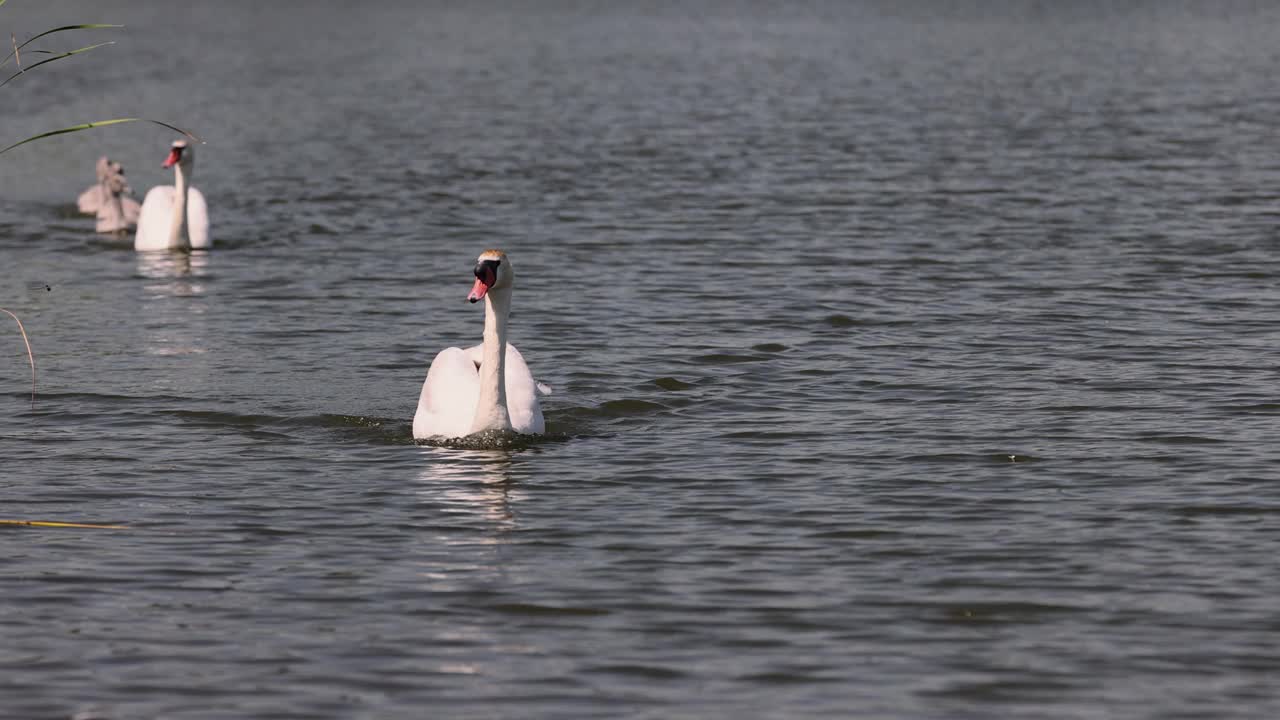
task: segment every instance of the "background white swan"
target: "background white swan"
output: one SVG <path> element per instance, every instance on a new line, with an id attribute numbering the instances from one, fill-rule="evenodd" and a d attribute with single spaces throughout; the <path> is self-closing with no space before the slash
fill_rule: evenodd
<path id="1" fill-rule="evenodd" d="M 115 172 L 108 176 L 100 186 L 103 190 L 101 202 L 96 212 L 96 232 L 107 234 L 123 233 L 134 228 L 140 215 L 140 207 L 137 201 L 128 196 L 130 190 L 122 172 Z"/>
<path id="2" fill-rule="evenodd" d="M 98 160 L 95 167 L 96 175 L 96 182 L 78 196 L 77 204 L 79 212 L 86 214 L 95 214 L 101 205 L 103 196 L 103 184 L 112 172 L 112 163 L 107 156 L 101 156 Z"/>
<path id="3" fill-rule="evenodd" d="M 170 153 L 161 167 L 174 167 L 175 181 L 174 186 L 158 186 L 151 189 L 145 197 L 138 222 L 134 249 L 141 251 L 183 249 L 208 249 L 211 245 L 207 207 L 204 197 L 200 191 L 190 185 L 194 167 L 194 149 L 184 140 L 173 141 Z"/>
<path id="4" fill-rule="evenodd" d="M 132 196 L 132 191 L 124 176 L 124 169 L 120 163 L 111 160 L 106 156 L 101 156 L 96 165 L 97 183 L 79 195 L 77 203 L 78 209 L 83 213 L 96 215 L 96 232 L 112 234 L 130 230 L 136 226 L 140 211 L 140 205 Z"/>
<path id="5" fill-rule="evenodd" d="M 456 438 L 488 430 L 511 430 L 527 434 L 542 434 L 546 429 L 537 395 L 538 386 L 519 351 L 507 342 L 506 333 L 514 276 L 510 262 L 501 250 L 487 250 L 479 256 L 474 272 L 476 279 L 468 299 L 472 303 L 485 299 L 485 325 L 482 345 L 465 350 L 453 346 L 441 351 L 432 362 L 422 389 L 413 423 L 414 439 L 436 437 Z"/>

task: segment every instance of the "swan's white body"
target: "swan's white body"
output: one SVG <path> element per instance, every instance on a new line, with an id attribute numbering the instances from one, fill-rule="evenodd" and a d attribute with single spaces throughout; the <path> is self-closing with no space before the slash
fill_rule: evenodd
<path id="1" fill-rule="evenodd" d="M 88 189 L 79 196 L 77 204 L 79 212 L 96 215 L 96 231 L 105 234 L 114 234 L 131 230 L 136 226 L 140 211 L 140 205 L 132 196 L 132 190 L 128 185 L 122 165 L 104 156 L 98 160 L 96 168 L 98 183 Z"/>
<path id="2" fill-rule="evenodd" d="M 140 214 L 140 207 L 137 201 L 127 195 L 130 191 L 123 174 L 114 174 L 107 178 L 100 186 L 102 190 L 102 199 L 96 211 L 96 232 L 107 234 L 123 233 L 135 228 Z"/>
<path id="3" fill-rule="evenodd" d="M 112 163 L 107 156 L 101 156 L 97 162 L 95 167 L 97 182 L 78 196 L 77 205 L 80 213 L 92 215 L 98 212 L 104 200 L 104 189 L 103 185 L 113 172 Z"/>
<path id="4" fill-rule="evenodd" d="M 491 430 L 510 430 L 526 434 L 542 434 L 545 430 L 544 418 L 537 396 L 539 388 L 520 352 L 505 339 L 513 276 L 505 255 L 497 251 L 485 251 L 477 268 L 477 281 L 471 296 L 472 302 L 484 297 L 486 310 L 483 344 L 464 350 L 453 346 L 442 351 L 433 360 L 423 385 L 413 423 L 414 439 L 437 437 L 454 438 Z M 481 268 L 486 263 L 493 263 L 492 283 L 481 279 Z"/>
<path id="5" fill-rule="evenodd" d="M 138 220 L 134 249 L 141 251 L 196 249 L 209 249 L 211 244 L 207 206 L 203 194 L 189 184 L 194 166 L 193 150 L 182 140 L 173 142 L 173 149 L 164 167 L 174 166 L 175 182 L 174 186 L 158 186 L 151 189 L 144 199 Z"/>
<path id="6" fill-rule="evenodd" d="M 483 346 L 479 345 L 464 350 L 453 346 L 441 351 L 432 362 L 423 386 L 413 424 L 413 436 L 418 439 L 433 437 L 461 437 L 486 429 L 508 429 L 527 434 L 542 434 L 545 430 L 545 423 L 537 396 L 536 383 L 521 354 L 513 345 L 507 344 L 504 366 L 507 425 L 497 422 L 491 427 L 476 428 L 477 422 L 493 412 L 477 414 L 481 385 Z"/>
<path id="7" fill-rule="evenodd" d="M 200 191 L 193 187 L 186 189 L 185 198 L 185 232 L 171 233 L 174 215 L 183 211 L 177 207 L 176 199 L 179 195 L 174 186 L 157 186 L 147 192 L 138 219 L 135 249 L 142 251 L 182 249 L 208 249 L 211 245 L 206 201 Z"/>

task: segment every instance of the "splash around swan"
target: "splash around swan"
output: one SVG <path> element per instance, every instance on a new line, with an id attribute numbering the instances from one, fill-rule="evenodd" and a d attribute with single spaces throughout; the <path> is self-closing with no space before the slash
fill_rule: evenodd
<path id="1" fill-rule="evenodd" d="M 433 436 L 426 438 L 415 438 L 416 445 L 468 450 L 500 450 L 515 451 L 529 449 L 548 442 L 564 441 L 566 438 L 544 434 L 529 434 L 506 430 L 493 429 L 458 437 Z"/>

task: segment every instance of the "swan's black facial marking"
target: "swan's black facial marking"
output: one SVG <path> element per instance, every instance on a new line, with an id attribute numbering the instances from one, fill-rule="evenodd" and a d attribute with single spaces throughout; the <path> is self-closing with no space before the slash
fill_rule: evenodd
<path id="1" fill-rule="evenodd" d="M 469 302 L 474 303 L 485 297 L 488 291 L 496 282 L 501 259 L 480 259 L 475 267 L 474 272 L 476 279 L 471 292 L 468 296 Z"/>
<path id="2" fill-rule="evenodd" d="M 475 277 L 487 287 L 492 287 L 496 281 L 498 270 L 501 260 L 491 259 L 479 261 L 474 270 Z"/>

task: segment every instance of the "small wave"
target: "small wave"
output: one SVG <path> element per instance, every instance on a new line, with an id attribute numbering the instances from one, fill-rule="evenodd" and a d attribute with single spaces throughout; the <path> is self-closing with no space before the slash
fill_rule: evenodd
<path id="1" fill-rule="evenodd" d="M 375 445 L 402 445 L 413 444 L 411 429 L 411 423 L 407 420 L 358 415 L 330 414 L 322 414 L 288 419 L 300 426 L 307 426 L 332 430 L 349 439 Z"/>
<path id="2" fill-rule="evenodd" d="M 1035 456 L 1009 452 L 971 453 L 942 453 L 929 453 L 904 456 L 903 461 L 913 463 L 939 463 L 946 464 L 997 463 L 1002 464 L 1040 462 L 1044 458 Z"/>
<path id="3" fill-rule="evenodd" d="M 638 415 L 646 415 L 669 409 L 666 405 L 654 402 L 636 399 L 622 399 L 604 402 L 596 409 L 599 413 L 609 417 L 626 417 Z"/>
<path id="4" fill-rule="evenodd" d="M 728 353 L 712 353 L 692 358 L 692 362 L 699 364 L 721 365 L 728 364 L 735 364 L 753 362 L 757 362 L 768 359 L 767 357 L 756 356 L 752 355 L 740 355 Z"/>
<path id="5" fill-rule="evenodd" d="M 786 345 L 779 343 L 762 343 L 752 346 L 752 349 L 758 351 L 763 352 L 776 353 L 783 352 L 789 349 Z"/>
<path id="6" fill-rule="evenodd" d="M 686 673 L 674 668 L 664 667 L 653 665 L 629 664 L 610 664 L 584 668 L 584 672 L 593 673 L 629 676 L 647 680 L 673 680 L 687 677 Z"/>
<path id="7" fill-rule="evenodd" d="M 1193 435 L 1171 434 L 1145 434 L 1139 436 L 1137 440 L 1144 442 L 1179 445 L 1188 444 L 1192 445 L 1209 444 L 1218 444 L 1227 442 L 1229 441 L 1219 438 Z"/>
<path id="8" fill-rule="evenodd" d="M 95 406 L 120 406 L 156 401 L 177 403 L 190 402 L 190 398 L 171 395 L 122 395 L 102 393 L 54 392 L 40 388 L 37 393 L 36 404 L 33 412 L 51 414 L 69 413 L 68 406 L 77 407 L 75 414 L 83 414 L 86 405 Z M 30 387 L 23 390 L 0 393 L 0 397 L 10 397 L 30 403 Z"/>
<path id="9" fill-rule="evenodd" d="M 490 605 L 488 609 L 505 614 L 532 616 L 601 616 L 610 614 L 609 609 L 590 607 L 575 607 L 571 606 L 525 603 L 501 603 Z"/>
<path id="10" fill-rule="evenodd" d="M 831 676 L 823 676 L 808 672 L 800 671 L 772 671 L 768 672 L 754 673 L 744 675 L 738 678 L 742 681 L 755 684 L 772 685 L 804 684 L 817 683 L 828 683 L 843 682 L 842 678 Z"/>
<path id="11" fill-rule="evenodd" d="M 178 410 L 171 414 L 193 425 L 209 428 L 219 427 L 235 429 L 243 433 L 254 435 L 268 432 L 283 439 L 290 434 L 282 431 L 311 428 L 334 431 L 346 440 L 381 445 L 411 444 L 413 441 L 407 421 L 371 416 L 324 413 L 320 414 L 294 416 L 243 414 L 219 411 L 204 411 Z"/>

